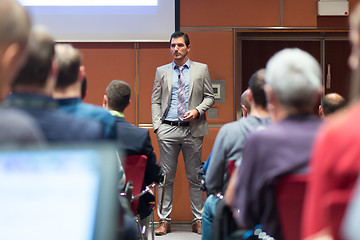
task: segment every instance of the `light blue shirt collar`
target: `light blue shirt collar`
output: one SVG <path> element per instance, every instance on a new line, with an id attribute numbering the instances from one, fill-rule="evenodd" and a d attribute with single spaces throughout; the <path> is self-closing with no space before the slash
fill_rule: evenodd
<path id="1" fill-rule="evenodd" d="M 189 58 L 183 66 L 189 69 L 190 67 L 190 60 Z M 174 70 L 177 65 L 173 60 L 172 65 L 172 66 Z"/>

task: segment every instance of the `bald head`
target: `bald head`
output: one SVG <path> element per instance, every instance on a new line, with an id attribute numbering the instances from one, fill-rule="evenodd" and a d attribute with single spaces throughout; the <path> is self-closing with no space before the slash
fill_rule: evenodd
<path id="1" fill-rule="evenodd" d="M 328 93 L 330 94 L 326 94 L 321 100 L 321 105 L 319 108 L 319 115 L 323 117 L 324 117 L 339 110 L 340 109 L 344 108 L 346 103 L 345 104 L 345 99 L 340 95 L 336 93 Z"/>
<path id="2" fill-rule="evenodd" d="M 265 79 L 267 84 L 268 93 L 271 93 L 274 98 L 271 98 L 272 103 L 276 102 L 289 113 L 294 114 L 311 113 L 318 99 L 319 94 L 321 91 L 321 69 L 319 64 L 315 58 L 308 53 L 302 50 L 295 48 L 287 49 L 282 50 L 271 57 L 266 66 L 266 75 Z"/>

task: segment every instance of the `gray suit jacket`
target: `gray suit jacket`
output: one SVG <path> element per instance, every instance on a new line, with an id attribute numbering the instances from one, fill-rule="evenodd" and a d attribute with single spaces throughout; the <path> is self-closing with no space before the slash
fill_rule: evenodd
<path id="1" fill-rule="evenodd" d="M 209 71 L 206 64 L 190 61 L 190 70 L 189 103 L 189 110 L 196 108 L 200 112 L 200 117 L 190 122 L 190 128 L 191 134 L 195 137 L 201 137 L 209 133 L 205 112 L 214 104 L 214 98 Z M 155 132 L 163 122 L 168 112 L 170 106 L 171 98 L 172 78 L 173 74 L 172 63 L 157 67 L 151 100 L 153 128 Z"/>

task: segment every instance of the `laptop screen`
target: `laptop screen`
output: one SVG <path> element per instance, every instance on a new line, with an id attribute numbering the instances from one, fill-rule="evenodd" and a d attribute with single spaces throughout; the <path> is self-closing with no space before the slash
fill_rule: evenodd
<path id="1" fill-rule="evenodd" d="M 115 222 L 115 215 L 110 214 L 117 211 L 115 205 L 116 193 L 116 165 L 115 150 L 111 148 L 106 149 L 92 146 L 85 147 L 61 147 L 32 150 L 0 151 L 0 232 L 3 239 L 74 239 L 78 240 L 101 239 L 107 239 L 99 235 L 96 229 L 100 221 L 106 221 L 113 226 Z M 114 192 L 106 187 L 105 182 L 114 187 Z M 102 196 L 106 192 L 111 194 Z M 111 164 L 115 171 L 111 170 Z M 105 215 L 102 211 L 108 211 Z"/>

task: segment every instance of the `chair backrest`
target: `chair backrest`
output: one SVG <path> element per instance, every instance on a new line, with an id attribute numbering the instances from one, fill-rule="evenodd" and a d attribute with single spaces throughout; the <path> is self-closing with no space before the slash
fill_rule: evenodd
<path id="1" fill-rule="evenodd" d="M 229 161 L 228 164 L 228 172 L 230 176 L 231 177 L 234 170 L 236 166 L 235 165 L 236 161 Z"/>
<path id="2" fill-rule="evenodd" d="M 143 183 L 145 172 L 147 160 L 147 157 L 144 155 L 132 155 L 130 156 L 126 156 L 125 160 L 124 169 L 126 177 L 126 181 L 127 183 L 130 179 L 132 182 L 132 187 L 133 187 L 132 191 L 133 195 L 135 195 L 139 194 L 142 190 Z M 137 211 L 139 202 L 139 198 L 138 198 L 131 202 L 131 208 L 135 216 L 136 214 L 137 216 Z"/>
<path id="3" fill-rule="evenodd" d="M 301 224 L 303 205 L 305 193 L 307 182 L 307 175 L 288 175 L 288 176 L 281 177 L 276 185 L 276 197 L 278 213 L 279 218 L 281 226 L 282 233 L 284 240 L 301 240 Z"/>

